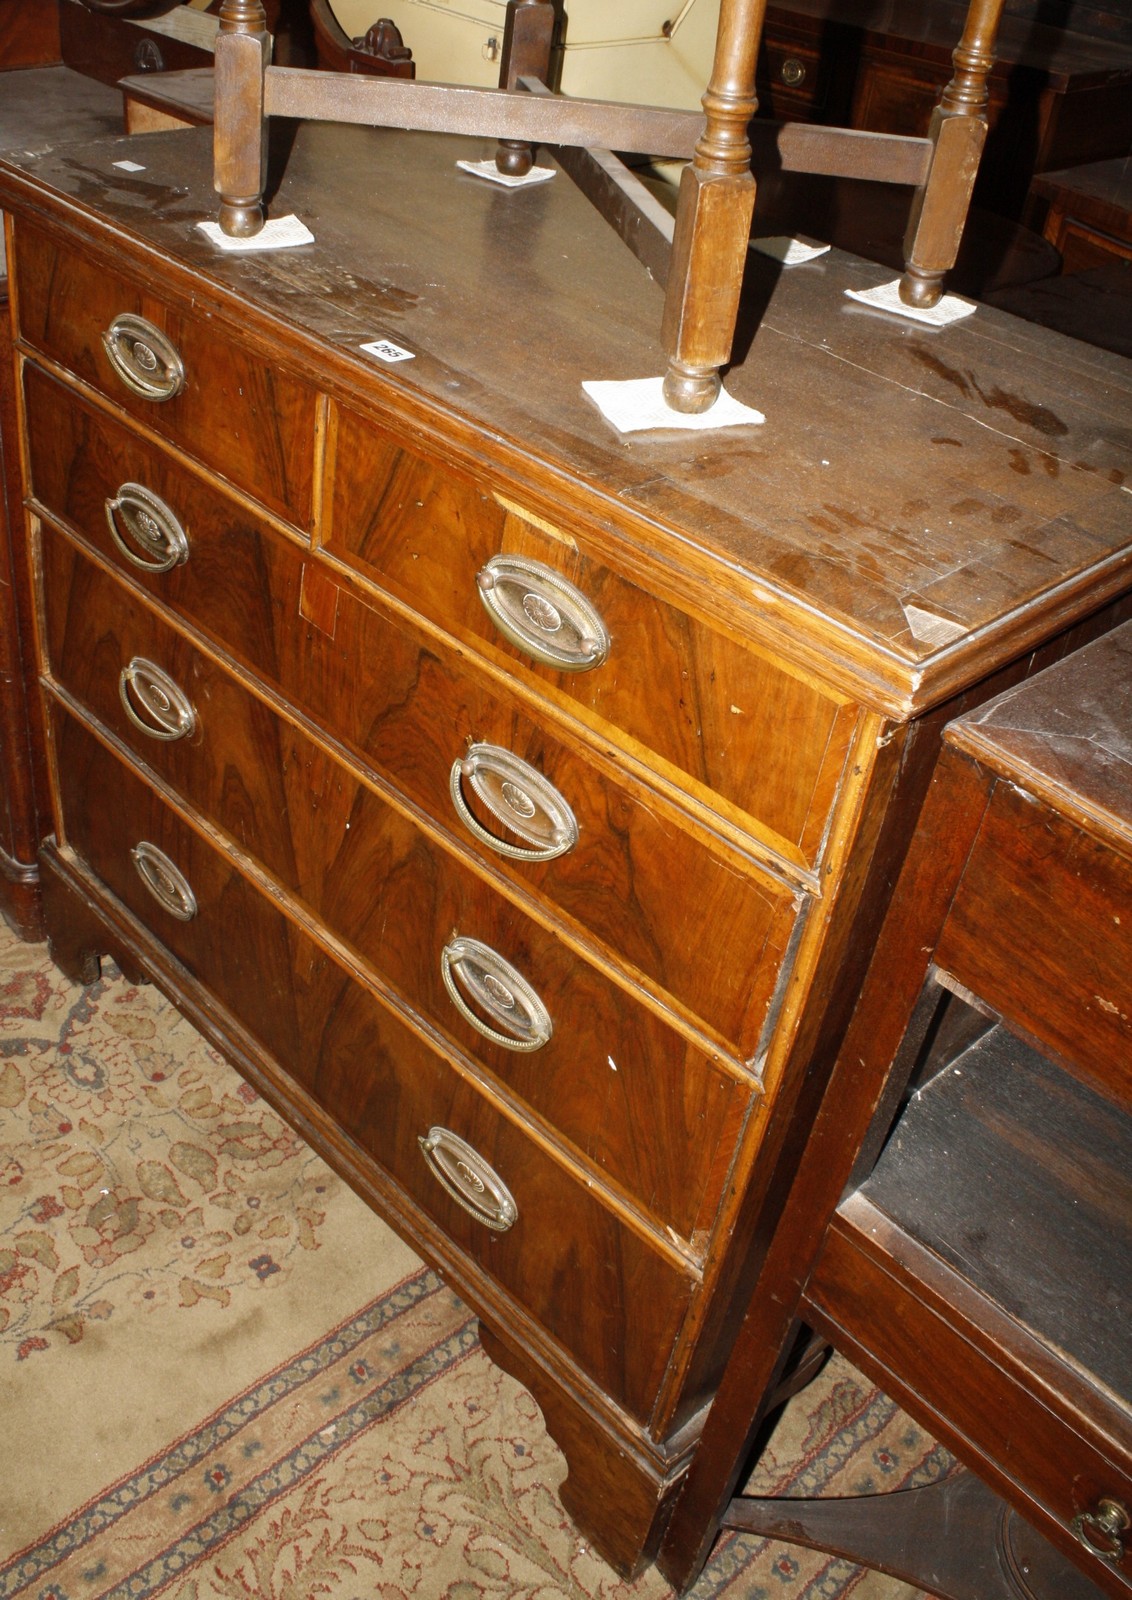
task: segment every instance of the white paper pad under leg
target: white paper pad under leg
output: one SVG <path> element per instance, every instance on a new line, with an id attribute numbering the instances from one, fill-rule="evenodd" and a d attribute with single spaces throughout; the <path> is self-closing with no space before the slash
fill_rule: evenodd
<path id="1" fill-rule="evenodd" d="M 556 169 L 533 165 L 526 174 L 518 175 L 500 173 L 493 158 L 485 161 L 475 162 L 460 159 L 456 163 L 458 168 L 472 175 L 504 187 L 513 188 L 525 187 L 544 182 L 554 177 Z"/>
<path id="2" fill-rule="evenodd" d="M 906 305 L 899 297 L 899 278 L 869 290 L 845 290 L 846 296 L 868 306 L 932 326 L 943 327 L 973 314 L 977 308 L 975 303 L 954 295 L 944 295 L 934 307 L 921 309 Z"/>
<path id="3" fill-rule="evenodd" d="M 220 250 L 230 253 L 245 253 L 289 248 L 314 242 L 314 235 L 298 217 L 292 214 L 265 222 L 260 232 L 249 237 L 232 237 L 224 233 L 217 222 L 209 220 L 197 222 L 197 228 Z"/>
<path id="4" fill-rule="evenodd" d="M 619 432 L 626 433 L 650 430 L 702 430 L 761 424 L 765 422 L 764 414 L 736 400 L 724 390 L 709 410 L 696 414 L 681 413 L 669 407 L 663 396 L 663 377 L 617 381 L 583 381 L 582 388 L 608 422 Z"/>

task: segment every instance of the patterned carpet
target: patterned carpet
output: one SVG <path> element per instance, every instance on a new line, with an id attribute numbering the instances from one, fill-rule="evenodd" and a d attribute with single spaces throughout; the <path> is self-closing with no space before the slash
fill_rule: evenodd
<path id="1" fill-rule="evenodd" d="M 101 984 L 75 989 L 51 966 L 43 946 L 22 946 L 0 926 L 0 1364 L 5 1427 L 0 1469 L 0 1600 L 247 1600 L 670 1600 L 670 1590 L 653 1569 L 631 1584 L 618 1579 L 580 1540 L 556 1498 L 566 1468 L 529 1394 L 486 1360 L 467 1308 L 391 1234 L 153 990 L 131 986 L 108 964 Z M 752 1484 L 764 1491 L 860 1493 L 939 1476 L 944 1453 L 838 1360 L 787 1409 Z M 721 1542 L 693 1594 L 700 1600 L 912 1600 L 916 1590 L 819 1555 L 734 1535 Z"/>

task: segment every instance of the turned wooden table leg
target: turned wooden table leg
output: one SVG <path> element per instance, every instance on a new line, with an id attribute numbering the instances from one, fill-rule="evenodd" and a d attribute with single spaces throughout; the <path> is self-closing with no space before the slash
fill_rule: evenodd
<path id="1" fill-rule="evenodd" d="M 721 390 L 719 370 L 730 358 L 746 259 L 755 194 L 747 127 L 757 105 L 754 87 L 755 66 L 767 0 L 722 0 L 712 76 L 703 100 L 707 121 L 692 162 L 682 177 L 661 338 L 669 362 L 663 389 L 668 404 L 677 411 L 695 414 L 709 409 Z"/>
<path id="2" fill-rule="evenodd" d="M 548 81 L 555 20 L 554 6 L 549 0 L 510 0 L 507 6 L 500 79 L 500 88 L 515 89 L 521 76 L 534 77 L 544 83 Z M 496 154 L 496 165 L 499 172 L 514 176 L 526 175 L 533 163 L 532 145 L 522 141 L 500 139 Z"/>
<path id="3" fill-rule="evenodd" d="M 264 81 L 273 43 L 266 27 L 266 14 L 261 0 L 222 0 L 215 55 L 214 186 L 220 197 L 218 220 L 225 234 L 237 237 L 252 237 L 263 228 L 264 218 L 262 199 L 266 181 L 267 138 L 264 111 Z"/>
<path id="4" fill-rule="evenodd" d="M 926 309 L 936 304 L 942 296 L 945 275 L 955 263 L 986 136 L 987 78 L 994 61 L 994 46 L 1004 0 L 971 0 L 962 37 L 953 55 L 954 73 L 934 111 L 928 135 L 934 146 L 928 177 L 915 195 L 905 240 L 905 271 L 900 284 L 900 298 L 907 304 Z"/>

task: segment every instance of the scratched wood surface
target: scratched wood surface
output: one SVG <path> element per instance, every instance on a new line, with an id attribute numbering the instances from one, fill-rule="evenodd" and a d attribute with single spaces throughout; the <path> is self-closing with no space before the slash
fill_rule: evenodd
<path id="1" fill-rule="evenodd" d="M 951 733 L 951 741 L 999 771 L 1005 770 L 1075 814 L 1094 813 L 1096 827 L 1132 851 L 1132 629 L 1124 627 L 1089 645 L 1051 671 L 1033 679 L 1027 687 L 998 698 L 985 709 L 971 712 Z"/>
<path id="2" fill-rule="evenodd" d="M 239 293 L 246 309 L 245 335 L 282 374 L 289 340 L 281 319 L 324 342 L 342 384 L 366 388 L 368 408 L 394 403 L 430 443 L 485 427 L 499 444 L 500 466 L 552 505 L 548 466 L 575 482 L 579 508 L 668 586 L 805 654 L 818 649 L 832 668 L 875 683 L 879 695 L 918 705 L 954 686 L 1002 629 L 1025 641 L 1031 606 L 1057 569 L 1068 588 L 1127 557 L 1127 479 L 1132 470 L 1132 365 L 985 308 L 942 333 L 870 312 L 845 299 L 844 289 L 878 283 L 877 269 L 834 252 L 805 267 L 781 270 L 752 253 L 738 353 L 727 386 L 769 417 L 765 427 L 689 436 L 618 437 L 580 391 L 581 380 L 659 374 L 660 290 L 562 175 L 532 191 L 502 192 L 456 171 L 454 159 L 474 151 L 467 141 L 357 129 L 275 126 L 273 216 L 296 212 L 315 232 L 314 246 L 235 259 L 219 256 L 194 227 L 212 211 L 207 132 L 148 136 L 144 173 L 124 174 L 112 167 L 127 151 L 116 141 L 51 152 L 29 165 L 66 210 L 98 208 L 161 252 L 171 295 L 182 266 Z M 388 336 L 414 356 L 385 369 L 358 346 Z"/>

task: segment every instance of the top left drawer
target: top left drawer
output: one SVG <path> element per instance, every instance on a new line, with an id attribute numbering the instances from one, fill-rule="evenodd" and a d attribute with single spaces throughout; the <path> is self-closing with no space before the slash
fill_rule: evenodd
<path id="1" fill-rule="evenodd" d="M 267 507 L 305 530 L 310 521 L 316 410 L 316 391 L 285 370 L 233 340 L 204 315 L 183 314 L 138 283 L 21 222 L 16 228 L 15 261 L 19 333 L 24 342 L 254 496 Z"/>

